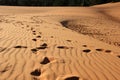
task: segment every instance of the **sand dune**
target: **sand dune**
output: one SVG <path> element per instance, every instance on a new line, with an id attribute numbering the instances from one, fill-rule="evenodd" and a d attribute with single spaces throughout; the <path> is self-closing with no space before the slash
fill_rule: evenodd
<path id="1" fill-rule="evenodd" d="M 116 5 L 113 5 L 109 3 L 109 4 L 97 6 L 93 6 L 92 9 L 94 9 L 94 13 L 96 10 L 95 16 L 82 16 L 78 19 L 68 19 L 61 21 L 62 24 L 67 27 L 76 31 L 85 35 L 88 35 L 94 38 L 107 43 L 111 45 L 114 45 L 120 47 L 120 32 L 119 34 L 120 28 L 119 29 L 120 23 L 120 13 L 119 9 L 120 9 L 119 3 L 115 3 L 117 4 L 113 3 Z"/>
<path id="2" fill-rule="evenodd" d="M 112 10 L 116 10 L 120 8 L 118 4 L 120 3 L 109 3 L 109 4 L 97 6 L 89 7 L 71 7 L 67 8 L 61 7 L 54 8 L 54 7 L 47 8 L 31 7 L 30 8 L 26 7 L 11 7 L 1 6 L 0 9 L 0 80 L 119 80 L 120 78 L 120 40 L 120 30 L 119 25 L 120 27 L 119 18 L 120 14 Z M 100 10 L 105 7 L 104 12 Z M 115 6 L 114 7 L 109 6 Z M 106 11 L 109 10 L 109 12 Z"/>

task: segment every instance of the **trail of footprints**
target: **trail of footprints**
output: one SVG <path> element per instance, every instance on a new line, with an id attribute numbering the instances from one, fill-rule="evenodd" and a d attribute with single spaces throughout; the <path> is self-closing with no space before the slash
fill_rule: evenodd
<path id="1" fill-rule="evenodd" d="M 38 32 L 34 29 L 36 28 L 31 27 L 31 29 L 28 24 L 27 26 L 25 27 L 30 28 L 31 31 L 34 36 L 36 36 L 36 38 L 30 39 L 34 42 L 36 42 L 41 39 L 43 33 L 42 32 Z M 43 67 L 46 65 L 52 64 L 53 61 L 57 59 L 49 59 L 52 58 L 48 56 L 44 56 L 44 57 L 40 62 L 39 64 L 44 66 Z M 44 42 L 44 43 L 37 47 L 31 49 L 31 51 L 33 54 L 34 52 L 36 56 L 37 52 L 37 51 L 42 50 L 44 50 L 48 48 L 48 44 Z M 33 75 L 33 80 L 39 80 L 38 77 L 39 76 L 43 75 L 42 74 L 41 69 L 37 69 L 33 70 L 33 71 L 29 73 L 32 77 Z M 64 80 L 80 80 L 81 79 L 80 76 L 75 75 L 77 76 L 70 75 L 72 76 L 66 77 L 65 76 Z M 92 50 L 86 47 L 88 47 L 88 45 L 81 45 L 87 49 L 84 49 L 81 51 L 84 53 L 88 53 L 86 54 L 91 53 Z M 101 48 L 98 48 L 94 50 L 98 52 L 112 53 L 112 51 L 110 50 L 106 50 Z M 56 48 L 61 49 L 71 49 L 71 47 L 65 46 L 63 45 L 59 45 L 61 46 L 57 46 Z M 23 49 L 29 48 L 27 46 L 17 45 L 18 46 L 14 46 L 14 48 L 19 49 L 25 48 Z M 11 68 L 9 67 L 5 68 L 4 70 L 0 71 L 0 74 L 2 74 L 9 70 Z M 7 48 L 0 47 L 0 55 L 1 53 L 2 52 L 6 50 L 6 49 Z M 65 40 L 68 42 L 72 42 L 72 40 Z M 24 29 L 26 28 L 22 27 L 20 28 Z M 54 38 L 54 36 L 51 36 L 51 38 Z M 120 58 L 120 56 L 118 56 L 116 57 Z M 72 47 L 72 49 L 73 48 L 75 47 Z M 65 60 L 64 61 L 65 63 Z"/>
<path id="2" fill-rule="evenodd" d="M 39 78 L 38 77 L 42 75 L 41 69 L 37 69 L 33 70 L 30 74 L 32 77 L 33 75 L 33 80 L 39 80 Z M 44 50 L 48 48 L 48 44 L 47 43 L 43 43 L 43 44 L 37 47 L 31 49 L 32 52 L 36 54 L 37 54 L 37 51 L 42 50 Z M 52 60 L 50 60 L 50 58 L 46 56 L 45 56 L 41 62 L 38 64 L 45 66 L 43 65 L 47 65 L 52 64 Z M 36 34 L 37 36 L 36 30 L 35 32 L 34 28 L 31 28 L 32 34 L 36 36 L 36 37 L 37 38 L 33 38 L 32 40 L 33 42 L 37 42 L 37 40 L 38 40 L 42 37 L 41 34 L 43 33 L 39 32 L 40 33 L 37 37 Z M 82 79 L 78 76 L 75 76 L 71 75 L 70 77 L 65 77 L 64 80 L 79 80 Z M 83 53 L 87 53 L 87 54 L 91 52 L 91 51 L 92 50 L 87 48 L 89 46 L 87 45 L 83 45 L 81 46 L 86 47 L 86 49 L 82 50 Z M 113 51 L 109 50 L 106 50 L 99 48 L 94 50 L 100 52 L 110 53 Z M 59 45 L 61 46 L 57 46 L 56 48 L 61 49 L 69 49 L 72 47 L 65 46 Z M 27 48 L 27 46 L 15 46 L 15 48 Z M 73 42 L 70 40 L 65 40 L 68 42 Z M 119 57 L 120 59 L 120 56 L 118 56 Z M 53 36 L 52 37 L 53 39 Z"/>

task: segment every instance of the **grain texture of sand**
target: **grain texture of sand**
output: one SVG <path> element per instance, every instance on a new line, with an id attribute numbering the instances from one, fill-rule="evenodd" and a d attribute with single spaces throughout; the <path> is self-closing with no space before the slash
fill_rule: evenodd
<path id="1" fill-rule="evenodd" d="M 108 4 L 89 7 L 20 7 L 0 6 L 0 80 L 119 80 L 120 78 L 120 10 L 119 12 L 120 7 L 120 3 L 110 3 Z"/>

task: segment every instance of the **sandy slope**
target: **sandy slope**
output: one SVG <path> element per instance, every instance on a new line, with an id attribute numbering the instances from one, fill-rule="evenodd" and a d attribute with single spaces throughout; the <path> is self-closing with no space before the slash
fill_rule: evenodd
<path id="1" fill-rule="evenodd" d="M 119 9 L 120 7 L 116 7 L 119 3 L 115 3 L 113 4 L 109 4 L 84 8 L 80 7 L 64 8 L 65 7 L 60 8 L 60 7 L 56 8 L 52 7 L 48 8 L 40 8 L 30 7 L 32 8 L 24 7 L 11 7 L 1 6 L 0 9 L 0 80 L 119 80 L 120 78 L 120 59 L 119 61 L 120 55 L 119 41 L 120 39 L 119 16 L 120 16 L 119 12 L 114 14 L 114 9 Z M 110 8 L 109 7 L 109 12 L 107 11 L 109 6 L 115 6 Z M 63 25 L 70 28 L 70 29 L 63 27 Z M 75 31 L 81 32 L 80 34 L 76 32 Z M 61 21 L 64 25 L 60 24 Z M 115 45 L 113 42 L 117 42 Z M 114 45 L 108 45 L 113 43 Z M 105 7 L 106 9 L 101 9 Z"/>

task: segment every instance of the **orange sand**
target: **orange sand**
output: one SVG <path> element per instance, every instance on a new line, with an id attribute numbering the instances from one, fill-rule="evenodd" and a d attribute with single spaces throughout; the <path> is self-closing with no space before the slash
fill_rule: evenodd
<path id="1" fill-rule="evenodd" d="M 20 7 L 0 6 L 0 80 L 119 80 L 120 78 L 120 10 L 120 3 L 110 3 L 108 4 L 89 7 L 32 7 Z"/>

